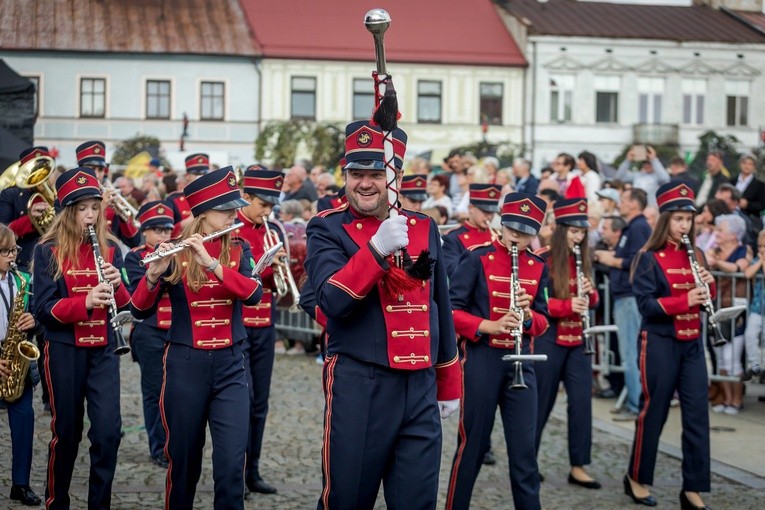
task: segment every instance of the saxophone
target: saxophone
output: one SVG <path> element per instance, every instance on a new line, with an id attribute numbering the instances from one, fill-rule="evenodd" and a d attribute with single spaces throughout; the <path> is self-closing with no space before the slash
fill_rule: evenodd
<path id="1" fill-rule="evenodd" d="M 19 330 L 15 326 L 24 311 L 24 301 L 27 294 L 27 284 L 18 271 L 16 264 L 12 262 L 11 270 L 20 280 L 19 290 L 13 302 L 11 312 L 8 318 L 8 328 L 6 336 L 3 342 L 0 354 L 0 360 L 5 360 L 9 362 L 10 375 L 5 378 L 0 378 L 0 398 L 12 403 L 20 398 L 24 390 L 24 386 L 31 362 L 36 361 L 40 355 L 38 347 L 33 343 L 27 340 L 27 333 Z"/>

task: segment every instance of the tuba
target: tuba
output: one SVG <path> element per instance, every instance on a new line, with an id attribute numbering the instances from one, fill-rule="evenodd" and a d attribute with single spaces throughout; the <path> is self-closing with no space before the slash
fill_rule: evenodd
<path id="1" fill-rule="evenodd" d="M 18 277 L 20 284 L 17 294 L 13 301 L 11 313 L 8 319 L 8 330 L 0 352 L 0 359 L 4 360 L 9 362 L 10 375 L 5 378 L 0 378 L 0 397 L 8 402 L 13 402 L 19 399 L 23 393 L 25 382 L 31 363 L 39 358 L 40 352 L 35 344 L 27 340 L 27 332 L 18 330 L 15 326 L 20 317 L 24 313 L 25 299 L 27 293 L 27 283 L 18 272 L 16 264 L 12 262 L 11 271 Z"/>
<path id="2" fill-rule="evenodd" d="M 7 168 L 0 176 L 0 190 L 14 185 L 23 189 L 34 190 L 27 203 L 27 212 L 33 225 L 39 234 L 45 233 L 52 223 L 55 217 L 55 210 L 53 206 L 56 198 L 56 193 L 49 183 L 48 178 L 55 169 L 55 159 L 45 156 L 40 156 L 22 165 L 16 163 Z M 33 205 L 39 203 L 46 203 L 47 207 L 42 216 L 36 217 L 30 214 Z"/>
<path id="3" fill-rule="evenodd" d="M 514 242 L 511 246 L 511 255 L 512 265 L 510 283 L 510 303 L 509 310 L 519 316 L 519 324 L 510 332 L 514 342 L 514 354 L 502 356 L 503 361 L 512 361 L 514 364 L 514 373 L 510 388 L 517 390 L 526 389 L 529 387 L 524 382 L 522 361 L 546 361 L 548 355 L 522 354 L 523 320 L 524 311 L 517 305 L 521 288 L 519 276 L 518 255 L 518 250 L 517 246 Z"/>
<path id="4" fill-rule="evenodd" d="M 278 266 L 274 269 L 274 285 L 278 300 L 291 293 L 293 304 L 288 308 L 292 312 L 297 311 L 299 307 L 300 293 L 291 270 L 289 266 L 290 262 L 290 257 L 289 255 L 280 257 Z M 264 246 L 265 250 L 269 250 L 278 243 L 281 242 L 277 233 L 270 229 L 267 216 L 263 216 L 262 219 L 266 232 L 264 235 Z"/>
<path id="5" fill-rule="evenodd" d="M 577 297 L 586 300 L 588 310 L 581 313 L 581 319 L 583 331 L 583 337 L 585 345 L 584 354 L 589 356 L 595 353 L 592 335 L 590 331 L 589 296 L 584 290 L 584 282 L 585 276 L 582 268 L 583 266 L 581 254 L 581 249 L 579 245 L 574 245 L 573 250 L 575 256 L 576 272 Z"/>

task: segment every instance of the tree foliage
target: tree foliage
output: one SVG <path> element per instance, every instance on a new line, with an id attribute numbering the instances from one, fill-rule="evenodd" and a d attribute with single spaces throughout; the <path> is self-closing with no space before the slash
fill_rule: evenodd
<path id="1" fill-rule="evenodd" d="M 337 165 L 344 152 L 344 130 L 335 124 L 301 120 L 271 121 L 263 128 L 255 142 L 255 160 L 269 164 L 274 168 L 284 168 L 293 165 L 297 158 L 299 153 L 309 153 L 313 165 L 324 165 L 331 168 Z"/>
<path id="2" fill-rule="evenodd" d="M 145 151 L 151 154 L 153 158 L 160 159 L 162 166 L 169 167 L 169 162 L 160 156 L 160 148 L 161 144 L 158 138 L 138 133 L 132 138 L 125 140 L 118 145 L 111 159 L 111 164 L 116 165 L 126 165 L 130 159 L 140 153 Z"/>
<path id="3" fill-rule="evenodd" d="M 507 141 L 492 143 L 484 141 L 480 141 L 455 148 L 464 154 L 471 154 L 480 160 L 485 157 L 493 156 L 499 160 L 500 168 L 505 168 L 511 166 L 514 159 L 524 153 L 525 149 L 523 145 Z"/>

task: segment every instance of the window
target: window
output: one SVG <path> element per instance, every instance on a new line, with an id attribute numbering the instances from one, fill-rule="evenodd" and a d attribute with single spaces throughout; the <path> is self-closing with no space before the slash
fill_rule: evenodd
<path id="1" fill-rule="evenodd" d="M 618 123 L 618 93 L 621 85 L 619 76 L 599 76 L 594 79 L 596 94 L 596 123 Z"/>
<path id="2" fill-rule="evenodd" d="M 418 81 L 418 89 L 417 112 L 419 123 L 441 123 L 441 92 L 442 84 L 438 81 Z"/>
<path id="3" fill-rule="evenodd" d="M 291 119 L 298 119 L 315 120 L 316 116 L 316 78 L 310 77 L 292 77 L 291 82 Z"/>
<path id="4" fill-rule="evenodd" d="M 480 112 L 479 121 L 482 125 L 484 118 L 489 125 L 502 125 L 503 89 L 503 84 L 499 83 L 482 83 L 480 85 L 480 101 L 479 108 Z"/>
<path id="5" fill-rule="evenodd" d="M 105 79 L 101 78 L 82 78 L 80 85 L 80 117 L 105 118 Z"/>
<path id="6" fill-rule="evenodd" d="M 704 108 L 706 88 L 706 80 L 688 79 L 683 81 L 681 85 L 683 105 L 682 106 L 682 124 L 702 125 L 704 122 Z"/>
<path id="7" fill-rule="evenodd" d="M 170 119 L 170 114 L 171 91 L 170 81 L 158 80 L 148 80 L 146 84 L 146 119 Z"/>
<path id="8" fill-rule="evenodd" d="M 39 115 L 39 108 L 40 86 L 40 76 L 23 76 L 28 80 L 33 83 L 35 88 L 34 97 L 34 113 L 35 117 Z"/>
<path id="9" fill-rule="evenodd" d="M 366 119 L 370 118 L 374 109 L 374 83 L 372 79 L 353 79 L 353 95 L 352 114 L 354 120 Z"/>
<path id="10" fill-rule="evenodd" d="M 571 121 L 572 117 L 572 106 L 574 83 L 574 76 L 557 76 L 550 79 L 550 120 L 553 122 L 564 122 Z"/>
<path id="11" fill-rule="evenodd" d="M 726 82 L 726 125 L 732 127 L 748 125 L 748 104 L 749 90 L 750 86 L 749 82 L 737 81 Z"/>
<path id="12" fill-rule="evenodd" d="M 664 78 L 638 78 L 639 107 L 639 122 L 645 124 L 660 124 L 662 117 L 662 103 L 664 88 Z"/>
<path id="13" fill-rule="evenodd" d="M 224 120 L 225 91 L 225 86 L 223 82 L 201 82 L 201 111 L 200 120 Z"/>

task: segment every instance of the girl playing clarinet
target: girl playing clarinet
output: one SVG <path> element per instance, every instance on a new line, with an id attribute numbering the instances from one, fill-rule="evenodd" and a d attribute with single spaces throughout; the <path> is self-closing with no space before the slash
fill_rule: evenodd
<path id="1" fill-rule="evenodd" d="M 253 279 L 249 247 L 229 235 L 238 208 L 249 205 L 240 195 L 236 177 L 230 166 L 201 176 L 184 188 L 184 194 L 194 218 L 183 230 L 182 239 L 186 249 L 152 262 L 134 290 L 131 309 L 136 317 L 143 318 L 155 314 L 161 289 L 167 290 L 171 300 L 172 316 L 165 347 L 164 378 L 160 401 L 160 410 L 166 432 L 165 453 L 169 462 L 166 485 L 166 509 L 192 509 L 197 482 L 200 476 L 206 427 L 209 422 L 213 446 L 214 509 L 242 509 L 244 505 L 244 469 L 249 423 L 248 389 L 242 347 L 246 335 L 242 319 L 242 304 L 255 305 L 263 295 L 259 280 Z M 157 247 L 159 252 L 173 248 L 167 242 Z"/>
<path id="2" fill-rule="evenodd" d="M 707 371 L 701 334 L 702 328 L 700 306 L 710 297 L 707 287 L 715 294 L 714 279 L 704 266 L 701 253 L 693 249 L 694 193 L 686 184 L 671 181 L 657 189 L 657 203 L 660 213 L 656 228 L 633 264 L 632 279 L 637 303 L 642 319 L 638 348 L 642 392 L 640 412 L 637 419 L 633 446 L 628 471 L 623 480 L 625 493 L 637 504 L 656 506 L 657 502 L 646 486 L 652 484 L 660 434 L 667 417 L 674 391 L 678 391 L 682 415 L 682 472 L 683 482 L 679 497 L 682 509 L 706 509 L 699 493 L 710 491 L 709 419 L 707 401 Z"/>
<path id="3" fill-rule="evenodd" d="M 69 489 L 82 433 L 86 399 L 89 422 L 90 458 L 91 463 L 88 498 L 88 508 L 109 508 L 121 429 L 119 362 L 115 351 L 117 336 L 110 323 L 110 310 L 127 307 L 130 297 L 121 280 L 122 258 L 114 237 L 107 233 L 102 211 L 100 186 L 92 169 L 81 167 L 64 172 L 56 181 L 57 195 L 62 209 L 36 247 L 34 255 L 34 314 L 44 327 L 45 377 L 50 397 L 53 437 L 50 441 L 45 505 L 50 509 L 68 509 L 70 505 Z M 96 267 L 96 251 L 88 234 L 88 227 L 92 227 L 102 251 L 103 265 Z"/>
<path id="4" fill-rule="evenodd" d="M 548 362 L 535 364 L 538 388 L 538 399 L 536 439 L 536 449 L 538 453 L 542 432 L 554 405 L 560 383 L 564 383 L 567 397 L 568 433 L 568 449 L 571 468 L 568 478 L 569 483 L 590 489 L 598 489 L 602 486 L 586 472 L 583 466 L 590 464 L 592 433 L 592 408 L 591 403 L 592 371 L 591 358 L 586 352 L 587 345 L 583 336 L 583 326 L 582 315 L 597 307 L 598 296 L 589 278 L 591 269 L 587 237 L 588 227 L 587 202 L 585 198 L 561 199 L 554 204 L 555 226 L 552 235 L 550 247 L 541 255 L 546 259 L 551 281 L 552 293 L 548 301 L 551 327 L 535 342 L 535 353 L 548 355 Z M 575 249 L 579 252 L 578 261 Z"/>

